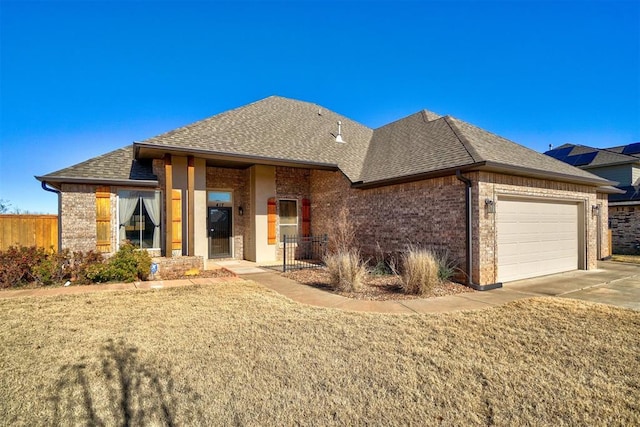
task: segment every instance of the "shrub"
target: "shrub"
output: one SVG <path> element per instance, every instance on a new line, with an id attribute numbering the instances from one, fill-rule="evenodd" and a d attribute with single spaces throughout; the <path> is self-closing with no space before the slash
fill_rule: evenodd
<path id="1" fill-rule="evenodd" d="M 104 258 L 101 253 L 93 251 L 86 252 L 74 252 L 71 258 L 71 274 L 76 284 L 89 284 L 93 282 L 92 277 L 96 268 L 101 268 L 99 267 L 94 267 L 99 264 L 102 265 L 104 262 Z"/>
<path id="2" fill-rule="evenodd" d="M 357 246 L 356 229 L 352 222 L 350 221 L 347 209 L 343 206 L 338 213 L 335 221 L 333 225 L 333 232 L 330 238 L 328 247 L 329 253 L 333 254 L 346 253 L 356 251 Z"/>
<path id="3" fill-rule="evenodd" d="M 433 253 L 429 250 L 410 246 L 402 256 L 402 287 L 404 292 L 410 294 L 424 294 L 431 290 L 440 282 L 439 273 L 439 264 Z"/>
<path id="4" fill-rule="evenodd" d="M 64 250 L 60 252 L 55 252 L 52 248 L 51 251 L 47 253 L 43 250 L 41 250 L 44 255 L 40 258 L 39 262 L 32 266 L 31 273 L 34 280 L 41 285 L 48 286 L 62 283 L 66 279 L 71 277 L 69 250 Z"/>
<path id="5" fill-rule="evenodd" d="M 445 249 L 446 250 L 435 251 L 434 256 L 438 264 L 438 277 L 441 282 L 449 281 L 455 275 L 457 270 L 458 270 L 457 263 L 454 259 L 451 258 L 449 251 Z"/>
<path id="6" fill-rule="evenodd" d="M 151 262 L 151 258 L 146 250 L 139 250 L 129 242 L 125 242 L 112 258 L 105 263 L 95 263 L 90 265 L 87 269 L 86 276 L 90 281 L 98 283 L 113 281 L 119 281 L 130 282 L 138 280 L 145 280 L 148 276 L 150 272 Z"/>
<path id="7" fill-rule="evenodd" d="M 326 256 L 324 260 L 330 274 L 331 283 L 334 289 L 348 292 L 357 291 L 362 286 L 367 274 L 365 263 L 361 259 L 358 250 L 349 250 L 351 251 L 333 253 Z"/>

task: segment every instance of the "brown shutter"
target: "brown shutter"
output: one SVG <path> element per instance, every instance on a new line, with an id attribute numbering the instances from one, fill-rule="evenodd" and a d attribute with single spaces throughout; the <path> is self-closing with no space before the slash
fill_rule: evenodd
<path id="1" fill-rule="evenodd" d="M 110 195 L 111 197 L 110 187 L 98 187 L 96 190 L 96 249 L 100 252 L 111 252 L 111 214 Z"/>
<path id="2" fill-rule="evenodd" d="M 182 250 L 182 194 L 180 189 L 172 189 L 172 202 L 171 206 L 172 212 L 172 245 L 171 250 Z"/>
<path id="3" fill-rule="evenodd" d="M 309 199 L 302 199 L 302 236 L 310 236 L 311 232 L 310 228 L 311 204 Z"/>
<path id="4" fill-rule="evenodd" d="M 268 244 L 272 245 L 276 243 L 276 198 L 268 198 L 268 213 L 267 217 L 268 221 Z"/>

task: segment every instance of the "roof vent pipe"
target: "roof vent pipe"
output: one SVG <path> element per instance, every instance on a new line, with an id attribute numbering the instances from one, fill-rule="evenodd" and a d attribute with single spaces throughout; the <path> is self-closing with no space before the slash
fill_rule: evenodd
<path id="1" fill-rule="evenodd" d="M 342 139 L 341 130 L 341 121 L 339 121 L 337 122 L 338 128 L 338 132 L 336 138 L 336 142 L 340 143 L 344 143 L 344 140 Z"/>

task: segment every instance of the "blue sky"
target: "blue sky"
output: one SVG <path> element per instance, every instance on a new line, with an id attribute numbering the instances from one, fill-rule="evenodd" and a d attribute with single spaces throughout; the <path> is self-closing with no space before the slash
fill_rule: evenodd
<path id="1" fill-rule="evenodd" d="M 33 176 L 47 174 L 89 158 L 212 115 L 274 94 L 317 103 L 374 128 L 424 108 L 459 118 L 539 151 L 568 142 L 604 147 L 640 141 L 640 1 L 449 1 L 366 1 L 344 2 L 318 1 L 191 2 L 151 1 L 45 1 L 37 2 L 0 0 L 0 197 L 21 210 L 56 213 L 56 195 L 44 192 Z"/>

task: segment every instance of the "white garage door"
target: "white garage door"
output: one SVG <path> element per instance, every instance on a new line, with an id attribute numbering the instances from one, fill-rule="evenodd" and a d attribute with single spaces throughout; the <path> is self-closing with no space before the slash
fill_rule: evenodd
<path id="1" fill-rule="evenodd" d="M 577 203 L 548 202 L 536 200 L 499 199 L 496 211 L 497 231 L 498 281 L 505 282 L 578 269 L 579 239 L 579 211 Z"/>

